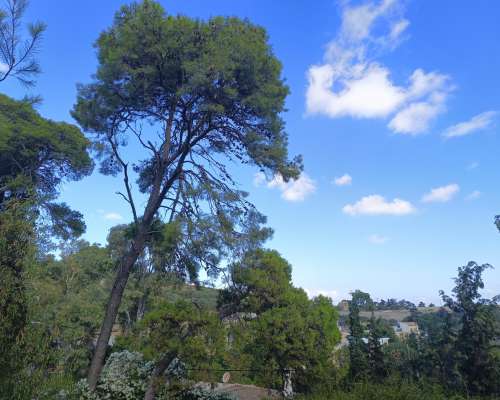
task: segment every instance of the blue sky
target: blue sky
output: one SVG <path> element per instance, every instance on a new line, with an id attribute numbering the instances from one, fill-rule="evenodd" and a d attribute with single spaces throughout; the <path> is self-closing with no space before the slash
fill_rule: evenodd
<path id="1" fill-rule="evenodd" d="M 487 297 L 500 293 L 500 236 L 493 224 L 493 216 L 500 212 L 500 170 L 498 163 L 500 113 L 500 43 L 500 3 L 487 0 L 471 2 L 377 1 L 355 2 L 330 0 L 273 2 L 257 0 L 203 0 L 161 1 L 169 13 L 205 18 L 216 15 L 234 15 L 247 18 L 267 28 L 273 49 L 284 65 L 284 76 L 291 89 L 285 117 L 290 138 L 290 153 L 304 155 L 305 172 L 298 182 L 286 185 L 277 177 L 268 183 L 252 169 L 234 168 L 237 178 L 259 210 L 266 215 L 276 234 L 268 246 L 276 248 L 292 263 L 294 283 L 313 293 L 327 293 L 337 302 L 356 287 L 369 292 L 376 298 L 395 297 L 438 302 L 438 289 L 450 290 L 457 267 L 471 260 L 499 267 L 485 274 Z M 44 96 L 39 112 L 52 119 L 71 121 L 69 112 L 75 100 L 77 82 L 88 82 L 97 65 L 92 45 L 101 30 L 109 26 L 122 1 L 74 1 L 38 0 L 31 3 L 26 20 L 40 19 L 49 25 L 40 55 L 43 72 L 34 91 Z M 131 219 L 127 208 L 115 192 L 121 189 L 121 181 L 95 173 L 90 178 L 63 186 L 61 198 L 84 214 L 88 228 L 86 240 L 104 243 L 109 227 Z M 19 97 L 25 92 L 13 81 L 2 86 L 10 96 Z"/>

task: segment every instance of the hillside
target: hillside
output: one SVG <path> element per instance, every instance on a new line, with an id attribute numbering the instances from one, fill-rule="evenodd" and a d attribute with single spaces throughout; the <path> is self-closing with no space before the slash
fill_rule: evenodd
<path id="1" fill-rule="evenodd" d="M 399 309 L 395 310 L 379 310 L 374 312 L 375 318 L 380 318 L 388 321 L 395 320 L 401 321 L 410 316 L 411 314 L 410 310 L 406 309 Z M 438 311 L 441 307 L 418 307 L 417 310 L 421 313 L 433 313 Z M 371 311 L 361 311 L 360 314 L 361 318 L 369 319 L 371 316 Z M 341 310 L 338 314 L 342 317 L 348 316 L 349 312 L 345 310 Z"/>

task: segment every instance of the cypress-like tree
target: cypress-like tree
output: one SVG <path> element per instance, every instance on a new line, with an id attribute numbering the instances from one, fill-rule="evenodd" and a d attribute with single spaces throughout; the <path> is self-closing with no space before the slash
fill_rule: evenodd
<path id="1" fill-rule="evenodd" d="M 368 374 L 368 369 L 369 367 L 367 353 L 367 346 L 363 340 L 365 331 L 360 319 L 360 310 L 362 307 L 366 307 L 372 303 L 371 299 L 368 293 L 365 293 L 359 290 L 352 293 L 352 298 L 349 304 L 349 321 L 350 333 L 348 337 L 349 349 L 349 378 L 352 382 L 366 378 Z"/>
<path id="2" fill-rule="evenodd" d="M 368 361 L 370 370 L 370 374 L 373 380 L 378 380 L 384 378 L 386 375 L 386 369 L 383 351 L 381 341 L 381 336 L 378 322 L 375 318 L 373 310 L 369 323 L 368 328 L 369 332 L 368 337 Z"/>

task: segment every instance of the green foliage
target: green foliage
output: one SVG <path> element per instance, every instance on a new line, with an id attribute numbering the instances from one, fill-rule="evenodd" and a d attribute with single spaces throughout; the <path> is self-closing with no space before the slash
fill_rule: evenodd
<path id="1" fill-rule="evenodd" d="M 225 162 L 234 161 L 254 165 L 271 174 L 280 174 L 286 180 L 298 177 L 302 168 L 301 157 L 288 160 L 287 137 L 281 116 L 288 90 L 281 76 L 281 65 L 272 53 L 265 30 L 239 18 L 215 17 L 206 22 L 182 16 L 168 16 L 159 3 L 150 0 L 125 5 L 116 14 L 112 26 L 101 34 L 96 43 L 98 66 L 92 83 L 78 86 L 78 99 L 71 113 L 85 131 L 93 134 L 93 143 L 101 162 L 101 172 L 109 175 L 123 174 L 126 194 L 122 194 L 131 207 L 136 230 L 112 289 L 104 326 L 111 326 L 123 297 L 123 291 L 134 265 L 147 246 L 149 237 L 155 230 L 157 220 L 161 214 L 167 222 L 180 222 L 181 240 L 167 257 L 159 257 L 156 261 L 165 262 L 162 269 L 175 272 L 183 278 L 197 280 L 199 269 L 204 269 L 211 279 L 219 275 L 222 263 L 240 250 L 234 238 L 246 233 L 246 219 L 254 207 L 246 201 L 247 193 L 238 190 Z M 89 377 L 91 387 L 95 384 L 104 359 L 105 346 L 111 330 L 106 329 L 98 342 Z M 137 188 L 148 196 L 143 209 L 137 208 L 132 195 L 132 170 Z M 132 156 L 123 150 L 131 140 L 135 140 L 142 152 Z M 158 213 L 164 207 L 168 213 Z"/>
<path id="2" fill-rule="evenodd" d="M 380 324 L 375 318 L 372 312 L 372 316 L 369 323 L 368 328 L 369 332 L 368 337 L 368 362 L 370 370 L 370 375 L 374 381 L 381 379 L 385 377 L 387 372 L 386 367 L 382 345 L 380 341 L 382 337 L 382 332 Z"/>
<path id="3" fill-rule="evenodd" d="M 297 175 L 296 163 L 287 163 L 287 138 L 283 130 L 283 122 L 278 114 L 282 111 L 288 90 L 280 76 L 281 65 L 271 52 L 265 31 L 261 28 L 236 18 L 215 17 L 206 22 L 182 16 L 168 16 L 157 2 L 146 0 L 125 6 L 116 14 L 113 26 L 101 34 L 97 42 L 99 65 L 94 83 L 79 88 L 78 101 L 72 114 L 86 130 L 104 134 L 117 124 L 132 124 L 139 119 L 161 120 L 173 107 L 183 109 L 194 118 L 193 122 L 210 121 L 212 127 L 201 140 L 210 143 L 209 151 L 241 157 L 260 166 L 282 174 L 286 178 Z M 152 159 L 140 166 L 141 186 L 144 190 L 152 184 Z M 115 173 L 119 167 L 111 154 L 102 165 L 103 172 Z M 102 141 L 103 149 L 110 145 L 106 141 Z M 235 130 L 227 129 L 232 124 Z"/>
<path id="4" fill-rule="evenodd" d="M 331 379 L 333 368 L 331 357 L 334 347 L 339 340 L 339 335 L 336 323 L 336 312 L 329 299 L 320 296 L 311 302 L 302 290 L 292 289 L 297 291 L 290 303 L 285 306 L 274 307 L 259 315 L 250 325 L 250 334 L 252 338 L 245 349 L 252 355 L 252 367 L 264 371 L 255 375 L 263 383 L 281 389 L 283 374 L 285 370 L 292 370 L 292 377 L 296 390 L 307 391 L 317 385 L 328 384 L 322 381 Z"/>
<path id="5" fill-rule="evenodd" d="M 87 152 L 89 143 L 77 127 L 63 122 L 56 122 L 43 118 L 33 109 L 32 105 L 24 101 L 17 101 L 0 94 L 0 213 L 9 200 L 24 200 L 34 197 L 31 204 L 36 209 L 45 213 L 51 224 L 53 234 L 67 240 L 72 234 L 78 235 L 84 232 L 85 226 L 81 214 L 71 210 L 65 203 L 53 203 L 58 193 L 57 188 L 62 181 L 80 179 L 91 172 L 93 164 Z"/>
<path id="6" fill-rule="evenodd" d="M 79 180 L 91 171 L 92 163 L 87 152 L 89 144 L 78 128 L 64 122 L 55 122 L 41 117 L 29 103 L 14 100 L 4 95 L 0 95 L 0 156 L 1 163 L 0 176 L 2 185 L 10 184 L 21 175 L 30 179 L 32 184 L 45 194 L 53 195 L 58 184 L 64 179 Z M 25 190 L 15 186 L 9 197 L 22 196 Z"/>
<path id="7" fill-rule="evenodd" d="M 356 384 L 348 390 L 335 389 L 335 391 L 315 396 L 298 396 L 297 400 L 395 400 L 463 400 L 468 399 L 473 400 L 473 398 L 457 395 L 451 395 L 445 392 L 441 386 L 423 381 L 419 383 L 413 383 L 400 379 L 395 376 L 382 383 L 378 382 L 370 382 L 364 381 Z M 476 400 L 481 400 L 477 397 Z"/>
<path id="8" fill-rule="evenodd" d="M 225 289 L 220 292 L 219 302 L 219 308 L 224 309 L 224 314 L 229 314 L 237 312 L 246 312 L 261 313 L 278 306 L 284 305 L 288 302 L 287 294 L 291 286 L 291 266 L 276 250 L 268 250 L 258 249 L 254 251 L 247 252 L 241 260 L 230 266 L 231 279 L 232 281 L 229 289 Z"/>
<path id="9" fill-rule="evenodd" d="M 79 241 L 69 249 L 62 249 L 63 256 L 59 261 L 49 258 L 33 268 L 30 272 L 29 279 L 30 295 L 37 300 L 32 306 L 33 318 L 50 333 L 59 354 L 58 367 L 77 377 L 83 376 L 88 365 L 93 338 L 97 335 L 113 272 L 113 264 L 106 249 L 95 245 L 90 245 L 83 241 Z"/>
<path id="10" fill-rule="evenodd" d="M 282 388 L 284 371 L 291 370 L 294 384 L 300 390 L 307 391 L 325 379 L 330 382 L 333 369 L 332 352 L 340 337 L 336 323 L 338 315 L 329 298 L 321 296 L 309 301 L 305 292 L 292 286 L 290 264 L 275 251 L 259 249 L 245 254 L 241 261 L 231 266 L 231 284 L 228 289 L 222 290 L 218 302 L 218 308 L 225 314 L 242 315 L 242 320 L 235 319 L 230 315 L 228 321 L 229 333 L 231 346 L 228 352 L 230 363 L 239 362 L 238 366 L 252 371 L 248 375 L 252 381 L 262 385 Z"/>
<path id="11" fill-rule="evenodd" d="M 349 367 L 349 375 L 351 382 L 354 382 L 367 377 L 369 365 L 368 362 L 368 351 L 367 346 L 362 339 L 365 337 L 365 330 L 361 322 L 359 314 L 362 308 L 370 307 L 373 304 L 369 294 L 358 290 L 352 293 L 352 298 L 349 304 L 349 323 L 350 333 L 348 337 L 349 347 L 349 356 L 350 360 Z"/>
<path id="12" fill-rule="evenodd" d="M 495 318 L 497 307 L 496 299 L 490 300 L 482 298 L 480 291 L 485 286 L 481 275 L 487 269 L 492 267 L 488 264 L 480 265 L 474 262 L 469 262 L 466 266 L 460 267 L 458 271 L 458 276 L 455 280 L 456 285 L 453 290 L 454 298 L 447 296 L 441 290 L 441 295 L 446 305 L 460 316 L 461 324 L 455 344 L 454 350 L 459 369 L 468 392 L 479 394 L 500 393 L 500 366 L 498 356 L 492 343 L 500 334 Z"/>
<path id="13" fill-rule="evenodd" d="M 28 305 L 24 278 L 27 268 L 33 261 L 33 250 L 34 232 L 28 218 L 29 213 L 26 206 L 17 202 L 10 202 L 7 208 L 0 215 L 0 322 L 0 373 L 0 391 L 16 391 L 15 383 L 24 366 L 21 361 L 26 348 L 25 338 L 28 320 Z"/>
<path id="14" fill-rule="evenodd" d="M 212 311 L 205 309 L 185 300 L 174 303 L 165 303 L 159 308 L 147 314 L 141 324 L 143 332 L 140 336 L 142 351 L 151 359 L 158 359 L 158 356 L 168 351 L 173 352 L 178 359 L 191 368 L 213 368 L 220 367 L 222 360 L 222 352 L 224 348 L 225 336 L 218 315 Z"/>

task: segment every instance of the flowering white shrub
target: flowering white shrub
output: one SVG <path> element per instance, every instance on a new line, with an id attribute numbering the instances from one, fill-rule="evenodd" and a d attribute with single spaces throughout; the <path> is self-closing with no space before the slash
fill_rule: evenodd
<path id="1" fill-rule="evenodd" d="M 98 384 L 94 393 L 89 390 L 86 381 L 82 380 L 77 385 L 77 394 L 81 400 L 133 400 L 142 399 L 146 390 L 153 367 L 153 363 L 144 361 L 142 354 L 128 351 L 111 353 L 102 371 Z"/>
<path id="2" fill-rule="evenodd" d="M 79 381 L 76 388 L 76 392 L 73 398 L 80 400 L 135 400 L 142 399 L 146 390 L 153 367 L 153 363 L 144 361 L 142 354 L 134 352 L 124 351 L 111 353 L 103 369 L 95 391 L 91 392 L 87 384 L 86 380 Z M 231 395 L 211 392 L 198 388 L 183 390 L 173 396 L 180 400 L 236 400 Z M 176 358 L 171 364 L 167 370 L 167 375 L 181 379 L 185 374 L 185 365 Z M 159 398 L 163 398 L 160 394 Z"/>

